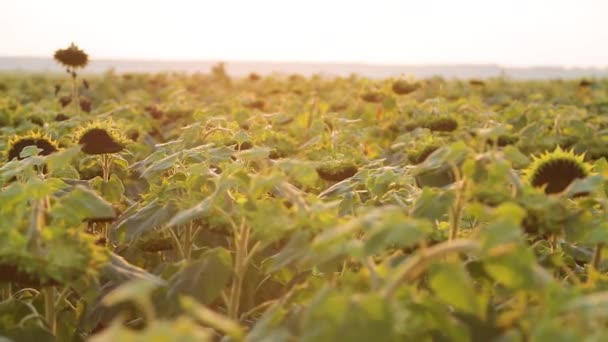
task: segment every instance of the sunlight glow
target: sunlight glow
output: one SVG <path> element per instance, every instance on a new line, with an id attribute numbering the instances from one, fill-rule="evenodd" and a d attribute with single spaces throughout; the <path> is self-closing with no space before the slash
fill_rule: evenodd
<path id="1" fill-rule="evenodd" d="M 398 1 L 394 0 L 346 1 L 224 0 L 220 1 L 194 0 L 117 0 L 95 1 L 55 0 L 1 0 L 0 5 L 0 56 L 50 56 L 54 50 L 74 41 L 96 58 L 118 58 L 301 61 L 418 64 L 496 63 L 508 66 L 547 65 L 604 67 L 608 65 L 608 22 L 604 19 L 608 10 L 608 0 L 519 0 L 507 1 L 461 0 Z"/>

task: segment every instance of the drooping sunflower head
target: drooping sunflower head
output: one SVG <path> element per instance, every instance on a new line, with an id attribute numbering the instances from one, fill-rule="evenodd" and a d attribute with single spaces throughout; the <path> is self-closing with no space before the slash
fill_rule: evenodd
<path id="1" fill-rule="evenodd" d="M 501 147 L 503 147 L 517 143 L 519 141 L 519 137 L 517 135 L 513 134 L 503 134 L 498 136 L 495 140 L 489 139 L 488 138 L 486 142 L 489 144 L 495 145 Z"/>
<path id="2" fill-rule="evenodd" d="M 365 102 L 372 103 L 380 103 L 384 99 L 384 95 L 381 92 L 377 91 L 370 91 L 363 93 L 359 97 Z"/>
<path id="3" fill-rule="evenodd" d="M 81 68 L 85 67 L 88 63 L 88 56 L 83 50 L 79 48 L 72 42 L 68 48 L 56 50 L 54 54 L 54 59 L 61 64 L 66 67 L 73 68 Z"/>
<path id="4" fill-rule="evenodd" d="M 9 162 L 15 158 L 22 160 L 21 153 L 23 149 L 29 146 L 35 146 L 41 150 L 39 155 L 46 156 L 59 150 L 58 144 L 46 134 L 36 131 L 32 131 L 22 135 L 17 135 L 12 137 L 8 142 L 6 153 Z"/>
<path id="5" fill-rule="evenodd" d="M 111 122 L 107 121 L 104 122 L 99 121 L 95 122 L 92 122 L 78 130 L 75 134 L 74 139 L 81 147 L 82 151 L 87 154 L 92 155 L 115 153 L 122 151 L 128 143 L 128 141 L 117 129 L 112 126 Z"/>
<path id="6" fill-rule="evenodd" d="M 425 121 L 423 124 L 424 127 L 429 129 L 435 132 L 452 132 L 458 128 L 458 121 L 452 117 L 444 116 L 438 116 L 440 117 L 433 118 L 428 121 Z"/>
<path id="7" fill-rule="evenodd" d="M 577 155 L 571 151 L 564 151 L 559 146 L 552 152 L 547 152 L 537 157 L 533 155 L 533 163 L 523 172 L 526 179 L 533 187 L 544 187 L 545 194 L 552 194 L 559 193 L 566 189 L 575 179 L 585 178 L 590 174 L 592 166 L 584 161 L 584 154 Z"/>
<path id="8" fill-rule="evenodd" d="M 437 142 L 430 142 L 417 149 L 413 149 L 407 152 L 408 158 L 413 165 L 417 165 L 423 162 L 430 155 L 442 146 Z"/>
<path id="9" fill-rule="evenodd" d="M 328 161 L 324 163 L 315 169 L 317 173 L 320 178 L 329 181 L 338 182 L 351 177 L 355 175 L 358 171 L 357 166 L 353 162 L 347 161 Z"/>
<path id="10" fill-rule="evenodd" d="M 394 82 L 393 81 L 392 87 L 392 91 L 395 93 L 399 95 L 406 95 L 411 93 L 419 89 L 420 88 L 420 84 L 415 82 L 411 82 L 407 80 L 403 79 L 401 79 Z"/>

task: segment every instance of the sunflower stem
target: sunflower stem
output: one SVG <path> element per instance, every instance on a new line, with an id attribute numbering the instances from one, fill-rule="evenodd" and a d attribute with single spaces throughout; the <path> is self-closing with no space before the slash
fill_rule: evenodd
<path id="1" fill-rule="evenodd" d="M 604 247 L 604 243 L 600 242 L 601 243 L 597 243 L 595 247 L 592 261 L 592 265 L 595 270 L 599 270 L 600 263 L 602 258 L 602 252 Z"/>
<path id="2" fill-rule="evenodd" d="M 42 290 L 45 304 L 45 318 L 50 331 L 54 336 L 56 333 L 56 313 L 55 309 L 54 288 L 52 287 L 47 287 Z"/>
<path id="3" fill-rule="evenodd" d="M 102 155 L 102 162 L 103 180 L 104 182 L 108 182 L 110 178 L 110 170 L 111 166 L 110 155 L 106 153 L 105 153 L 103 154 Z"/>
<path id="4" fill-rule="evenodd" d="M 466 186 L 467 186 L 466 178 L 461 178 L 461 183 L 459 187 L 459 190 L 456 202 L 452 208 L 450 217 L 451 221 L 449 236 L 449 241 L 455 240 L 457 238 L 462 211 L 464 204 Z"/>
<path id="5" fill-rule="evenodd" d="M 2 286 L 2 290 L 0 293 L 0 300 L 6 300 L 12 297 L 12 285 L 11 283 L 7 283 Z"/>
<path id="6" fill-rule="evenodd" d="M 101 155 L 102 172 L 103 182 L 105 183 L 109 182 L 110 176 L 111 162 L 111 158 L 109 154 L 105 153 Z M 109 223 L 104 223 L 101 234 L 105 238 L 106 244 L 107 245 L 108 244 L 109 228 Z"/>
<path id="7" fill-rule="evenodd" d="M 78 113 L 79 109 L 79 96 L 78 92 L 77 75 L 73 68 L 72 70 L 71 68 L 70 72 L 72 79 L 72 99 L 73 105 L 75 109 L 75 113 Z"/>
<path id="8" fill-rule="evenodd" d="M 250 251 L 249 248 L 250 236 L 251 232 L 250 227 L 243 222 L 239 228 L 240 229 L 234 231 L 235 254 L 234 271 L 234 275 L 229 294 L 228 305 L 228 316 L 233 319 L 238 319 L 239 315 L 241 298 L 244 279 L 253 256 L 257 251 L 259 244 L 256 244 Z"/>
<path id="9" fill-rule="evenodd" d="M 190 259 L 191 255 L 193 240 L 193 223 L 191 222 L 185 227 L 184 238 L 184 251 L 185 257 L 186 259 Z"/>

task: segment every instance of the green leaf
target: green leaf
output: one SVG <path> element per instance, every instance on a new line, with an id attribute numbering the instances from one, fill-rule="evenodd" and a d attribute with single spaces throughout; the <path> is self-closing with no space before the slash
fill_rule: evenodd
<path id="1" fill-rule="evenodd" d="M 51 178 L 43 180 L 39 178 L 31 178 L 26 184 L 25 188 L 23 189 L 24 193 L 22 194 L 25 198 L 30 199 L 41 199 L 47 196 L 50 196 L 66 188 L 66 184 L 62 180 L 55 178 Z"/>
<path id="2" fill-rule="evenodd" d="M 156 199 L 147 205 L 139 210 L 119 223 L 116 228 L 117 231 L 125 231 L 126 235 L 127 241 L 132 241 L 145 233 L 159 228 L 167 223 L 175 213 L 175 209 L 172 205 L 166 204 L 163 205 Z"/>
<path id="3" fill-rule="evenodd" d="M 432 224 L 426 220 L 409 218 L 402 211 L 395 211 L 384 214 L 381 218 L 367 234 L 364 249 L 365 255 L 373 255 L 381 252 L 385 249 L 391 247 L 398 247 L 407 248 L 417 244 L 424 240 L 433 230 Z"/>
<path id="4" fill-rule="evenodd" d="M 58 151 L 45 157 L 46 163 L 52 175 L 58 171 L 65 169 L 71 166 L 72 161 L 80 152 L 80 147 L 78 146 Z"/>
<path id="5" fill-rule="evenodd" d="M 290 216 L 281 200 L 269 200 L 265 201 L 257 201 L 252 209 L 245 212 L 255 237 L 263 243 L 271 243 L 280 239 L 289 231 L 294 229 L 296 223 L 294 218 Z"/>
<path id="6" fill-rule="evenodd" d="M 593 175 L 582 179 L 575 179 L 568 187 L 564 192 L 564 196 L 567 198 L 571 198 L 577 195 L 594 193 L 598 191 L 602 191 L 605 181 L 604 175 Z"/>
<path id="7" fill-rule="evenodd" d="M 424 160 L 424 162 L 417 166 L 414 170 L 414 175 L 416 175 L 430 171 L 442 167 L 452 165 L 459 165 L 471 151 L 467 145 L 464 142 L 460 141 L 447 146 L 443 146 L 435 151 Z"/>
<path id="8" fill-rule="evenodd" d="M 514 168 L 519 169 L 524 168 L 532 162 L 531 159 L 524 154 L 515 146 L 510 145 L 503 148 L 503 152 L 505 156 L 505 159 L 509 160 L 512 164 Z"/>
<path id="9" fill-rule="evenodd" d="M 347 291 L 330 291 L 326 289 L 319 292 L 312 301 L 302 317 L 302 335 L 298 340 L 305 342 L 320 342 L 347 341 L 352 342 L 391 341 L 393 336 L 393 318 L 387 303 L 380 295 L 372 293 L 368 294 L 354 294 Z"/>
<path id="10" fill-rule="evenodd" d="M 600 243 L 604 243 L 608 242 L 608 222 L 602 221 L 592 227 L 590 231 L 585 238 L 583 242 L 593 244 Z"/>
<path id="11" fill-rule="evenodd" d="M 449 264 L 437 264 L 432 267 L 430 271 L 429 281 L 430 285 L 434 292 L 441 300 L 454 307 L 455 309 L 481 317 L 483 316 L 483 309 L 479 300 L 479 296 L 476 291 L 472 281 L 469 275 L 461 264 L 451 263 Z"/>
<path id="12" fill-rule="evenodd" d="M 245 332 L 242 326 L 237 322 L 200 304 L 191 298 L 189 297 L 181 297 L 180 301 L 183 308 L 201 322 L 229 336 L 237 341 L 242 341 L 245 335 Z"/>
<path id="13" fill-rule="evenodd" d="M 383 109 L 386 110 L 392 110 L 396 108 L 397 107 L 397 103 L 394 97 L 389 95 L 385 96 L 384 97 L 382 103 Z"/>
<path id="14" fill-rule="evenodd" d="M 181 269 L 172 276 L 169 282 L 168 296 L 176 298 L 180 296 L 190 296 L 204 304 L 209 304 L 219 297 L 222 291 L 228 284 L 232 276 L 232 258 L 229 250 L 219 247 L 206 251 L 198 260 L 187 261 Z"/>
<path id="15" fill-rule="evenodd" d="M 503 203 L 491 213 L 491 220 L 483 231 L 480 237 L 482 244 L 482 249 L 487 251 L 495 247 L 505 244 L 523 242 L 521 223 L 526 214 L 525 210 L 513 203 Z"/>
<path id="16" fill-rule="evenodd" d="M 234 137 L 235 140 L 239 146 L 243 144 L 245 142 L 251 141 L 250 137 L 245 131 L 241 130 L 235 134 Z"/>
<path id="17" fill-rule="evenodd" d="M 93 191 L 78 185 L 69 194 L 62 196 L 52 211 L 52 216 L 56 219 L 72 223 L 76 223 L 86 219 L 105 219 L 115 217 L 115 212 L 111 204 L 107 202 Z"/>
<path id="18" fill-rule="evenodd" d="M 185 210 L 179 212 L 169 220 L 166 227 L 173 227 L 182 225 L 191 221 L 205 216 L 209 213 L 212 208 L 213 202 L 215 198 L 215 195 L 210 195 L 195 206 Z"/>
<path id="19" fill-rule="evenodd" d="M 425 218 L 432 221 L 436 220 L 440 220 L 444 218 L 454 201 L 456 196 L 453 190 L 444 190 L 433 188 L 423 188 L 420 195 L 414 204 L 411 213 L 412 216 L 419 218 Z"/>
<path id="20" fill-rule="evenodd" d="M 179 151 L 163 158 L 157 161 L 145 168 L 141 174 L 142 178 L 150 179 L 153 175 L 158 173 L 169 169 L 175 166 L 179 158 L 180 158 L 183 152 Z"/>
<path id="21" fill-rule="evenodd" d="M 158 287 L 158 285 L 145 279 L 136 279 L 123 284 L 110 292 L 103 298 L 102 303 L 107 306 L 112 306 L 126 302 L 135 302 L 140 303 L 148 300 L 153 291 Z"/>
<path id="22" fill-rule="evenodd" d="M 36 146 L 25 146 L 21 151 L 19 155 L 20 158 L 23 159 L 30 157 L 37 156 L 40 152 L 44 151 Z"/>
<path id="23" fill-rule="evenodd" d="M 243 161 L 251 161 L 268 158 L 269 155 L 272 149 L 268 147 L 264 147 L 256 146 L 250 149 L 238 152 L 237 155 L 238 158 Z"/>
<path id="24" fill-rule="evenodd" d="M 120 179 L 114 173 L 106 183 L 101 177 L 96 177 L 90 181 L 92 186 L 101 194 L 103 198 L 112 203 L 120 202 L 124 193 L 125 188 Z"/>
<path id="25" fill-rule="evenodd" d="M 291 237 L 285 246 L 280 252 L 269 258 L 273 262 L 269 267 L 269 272 L 275 272 L 303 258 L 308 253 L 311 236 L 310 232 L 306 231 L 296 231 Z"/>

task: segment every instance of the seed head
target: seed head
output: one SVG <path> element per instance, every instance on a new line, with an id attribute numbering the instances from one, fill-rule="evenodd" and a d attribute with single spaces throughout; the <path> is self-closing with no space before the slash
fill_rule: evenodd
<path id="1" fill-rule="evenodd" d="M 59 150 L 58 144 L 50 137 L 42 133 L 35 131 L 31 131 L 26 134 L 14 136 L 9 140 L 6 153 L 8 161 L 10 161 L 16 158 L 20 160 L 24 159 L 20 155 L 24 148 L 31 146 L 35 146 L 42 150 L 39 155 L 46 156 Z"/>
<path id="2" fill-rule="evenodd" d="M 451 132 L 457 129 L 459 123 L 454 119 L 450 117 L 437 117 L 423 124 L 424 127 L 430 129 L 431 131 L 444 132 Z"/>
<path id="3" fill-rule="evenodd" d="M 79 48 L 73 43 L 68 47 L 69 48 L 56 50 L 54 54 L 54 59 L 61 64 L 67 68 L 81 68 L 85 67 L 88 63 L 88 55 L 84 51 Z"/>
<path id="4" fill-rule="evenodd" d="M 392 84 L 392 88 L 393 92 L 399 95 L 405 95 L 413 92 L 420 88 L 420 85 L 417 83 L 413 83 L 406 80 L 401 79 L 396 81 Z"/>
<path id="5" fill-rule="evenodd" d="M 127 140 L 117 129 L 113 128 L 110 122 L 93 122 L 76 132 L 75 139 L 80 146 L 81 144 L 81 150 L 85 153 L 91 155 L 107 154 L 112 153 L 117 153 L 123 150 L 128 142 Z"/>
<path id="6" fill-rule="evenodd" d="M 317 168 L 316 170 L 319 177 L 324 180 L 338 182 L 351 177 L 357 173 L 358 169 L 356 165 L 350 162 L 343 162 L 337 161 L 335 162 L 329 162 Z"/>
<path id="7" fill-rule="evenodd" d="M 544 190 L 546 194 L 552 194 L 559 193 L 566 189 L 575 179 L 585 178 L 590 174 L 592 166 L 584 161 L 584 155 L 576 155 L 571 151 L 565 151 L 558 147 L 552 152 L 548 152 L 537 157 L 533 157 L 534 161 L 524 172 L 525 177 L 532 186 L 537 187 L 541 187 L 545 186 Z"/>

